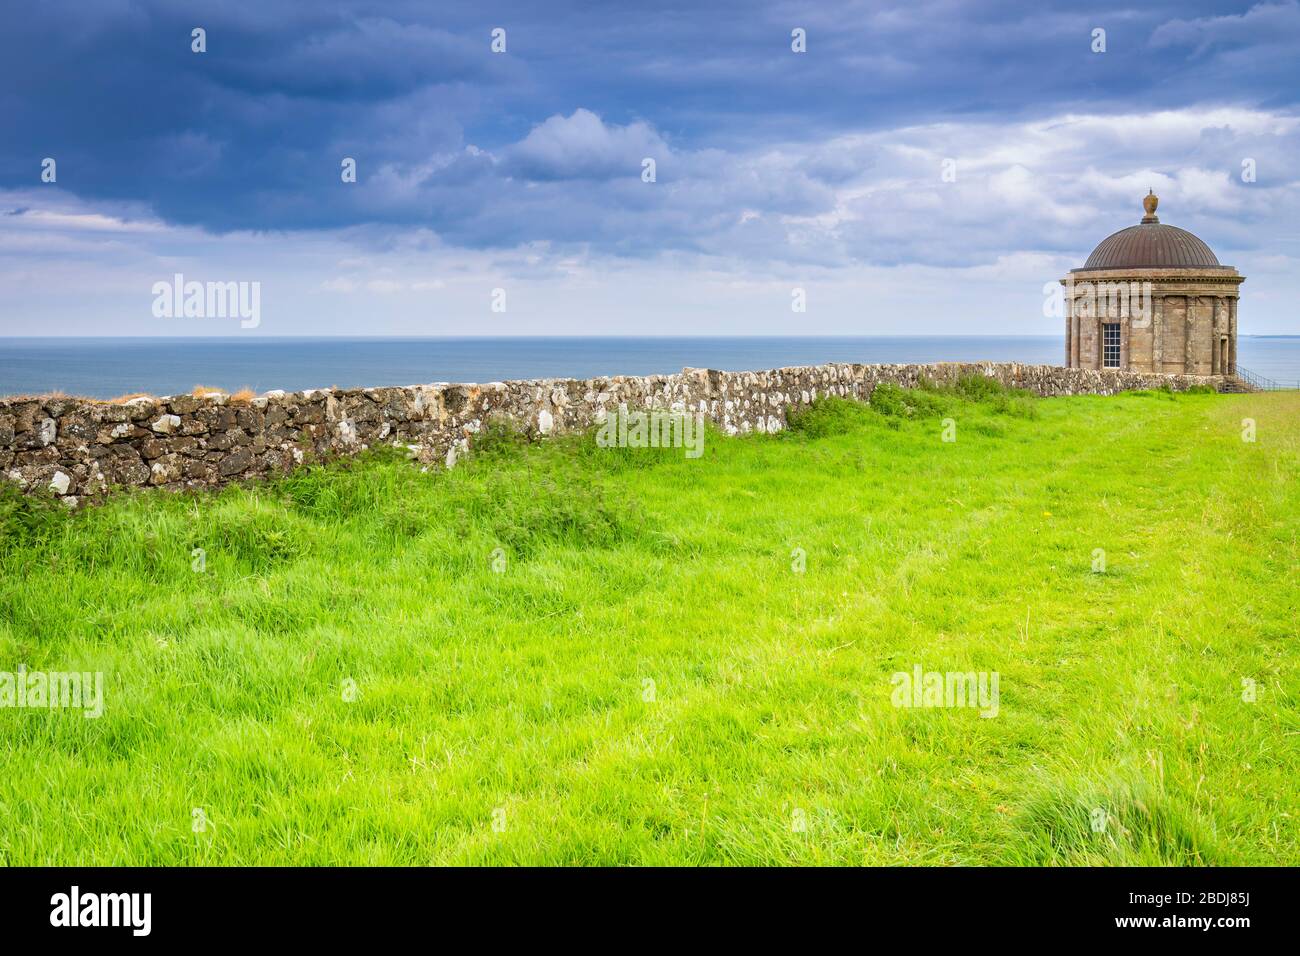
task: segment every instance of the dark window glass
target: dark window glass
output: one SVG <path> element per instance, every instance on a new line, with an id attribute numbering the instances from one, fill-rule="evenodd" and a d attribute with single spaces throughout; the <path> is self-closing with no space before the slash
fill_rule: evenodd
<path id="1" fill-rule="evenodd" d="M 1103 328 L 1103 368 L 1120 368 L 1120 327 L 1118 323 L 1104 323 Z"/>

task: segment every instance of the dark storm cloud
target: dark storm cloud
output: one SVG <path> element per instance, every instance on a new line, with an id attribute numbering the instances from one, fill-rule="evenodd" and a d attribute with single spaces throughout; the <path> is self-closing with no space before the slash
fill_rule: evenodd
<path id="1" fill-rule="evenodd" d="M 1298 91 L 1296 57 L 1252 55 L 1293 43 L 1300 10 L 1295 3 L 1258 6 L 1183 2 L 1079 11 L 1077 4 L 789 2 L 542 3 L 198 3 L 115 0 L 90 5 L 66 0 L 10 10 L 0 42 L 5 84 L 0 96 L 0 188 L 23 189 L 36 183 L 42 156 L 58 158 L 60 187 L 83 199 L 142 203 L 165 221 L 217 231 L 326 229 L 377 223 L 425 227 L 459 245 L 482 248 L 535 240 L 585 244 L 621 253 L 767 241 L 771 216 L 831 215 L 836 188 L 874 162 L 874 151 L 823 149 L 816 144 L 838 135 L 949 122 L 1024 121 L 1065 112 L 1120 113 L 1218 103 L 1291 107 Z M 658 162 L 658 192 L 644 188 L 639 176 L 646 156 Z M 357 159 L 359 183 L 341 185 L 338 166 L 345 155 Z M 790 53 L 790 29 L 808 30 L 808 54 Z M 490 30 L 507 29 L 508 53 L 489 52 Z M 770 152 L 807 143 L 807 154 L 786 164 Z M 190 29 L 206 28 L 208 53 L 190 52 Z M 1090 53 L 1094 27 L 1107 29 L 1107 55 Z"/>

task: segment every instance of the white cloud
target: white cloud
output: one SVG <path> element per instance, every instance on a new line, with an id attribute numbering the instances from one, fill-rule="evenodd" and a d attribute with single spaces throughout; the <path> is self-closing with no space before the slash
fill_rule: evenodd
<path id="1" fill-rule="evenodd" d="M 640 178 L 643 159 L 649 157 L 661 162 L 670 157 L 671 151 L 660 135 L 644 122 L 635 122 L 622 126 L 605 123 L 597 114 L 585 109 L 577 109 L 569 116 L 553 116 L 533 128 L 523 140 L 508 149 L 505 154 L 511 168 L 531 178 L 553 180 L 622 176 Z"/>

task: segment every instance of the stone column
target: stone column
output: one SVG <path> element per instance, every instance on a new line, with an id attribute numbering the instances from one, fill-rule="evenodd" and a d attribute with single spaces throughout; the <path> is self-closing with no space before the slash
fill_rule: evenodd
<path id="1" fill-rule="evenodd" d="M 1220 341 L 1220 309 L 1221 297 L 1217 296 L 1212 298 L 1211 317 L 1211 374 L 1216 375 L 1220 374 L 1221 361 L 1219 341 Z"/>
<path id="2" fill-rule="evenodd" d="M 1072 303 L 1067 297 L 1064 301 L 1065 321 L 1065 367 L 1072 367 L 1073 321 L 1073 314 Z"/>
<path id="3" fill-rule="evenodd" d="M 1195 318 L 1198 309 L 1199 297 L 1188 295 L 1186 299 L 1185 326 L 1185 344 L 1183 362 L 1183 372 L 1191 375 L 1194 371 Z"/>
<path id="4" fill-rule="evenodd" d="M 1072 347 L 1073 361 L 1072 363 L 1073 367 L 1082 367 L 1082 355 L 1081 351 L 1082 339 L 1082 319 L 1077 310 L 1072 307 L 1073 311 L 1073 342 Z"/>
<path id="5" fill-rule="evenodd" d="M 1099 370 L 1104 368 L 1104 317 L 1099 315 L 1095 320 L 1095 353 L 1094 357 L 1095 363 L 1093 367 Z"/>
<path id="6" fill-rule="evenodd" d="M 1151 305 L 1153 326 L 1152 333 L 1152 371 L 1158 373 L 1163 372 L 1163 334 L 1164 316 L 1163 311 L 1164 297 L 1153 292 L 1153 296 Z"/>
<path id="7" fill-rule="evenodd" d="M 1219 327 L 1215 337 L 1219 343 L 1219 375 L 1227 375 L 1227 364 L 1229 360 L 1227 353 L 1232 346 L 1222 340 L 1231 337 L 1227 331 L 1229 324 L 1227 317 L 1227 298 L 1225 294 L 1218 298 L 1218 303 L 1214 310 L 1217 317 L 1214 323 Z"/>
<path id="8" fill-rule="evenodd" d="M 1237 297 L 1229 297 L 1228 301 L 1229 315 L 1229 352 L 1228 373 L 1235 375 L 1237 370 Z"/>
<path id="9" fill-rule="evenodd" d="M 1119 367 L 1122 369 L 1128 369 L 1129 365 L 1129 359 L 1130 318 L 1128 315 L 1124 315 L 1119 318 L 1120 348 Z"/>

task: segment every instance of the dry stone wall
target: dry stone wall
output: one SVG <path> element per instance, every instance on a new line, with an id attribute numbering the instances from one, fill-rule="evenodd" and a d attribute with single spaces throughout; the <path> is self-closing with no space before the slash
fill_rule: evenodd
<path id="1" fill-rule="evenodd" d="M 138 398 L 119 404 L 67 397 L 0 399 L 0 473 L 30 493 L 53 493 L 70 505 L 124 487 L 200 488 L 285 472 L 304 462 L 353 453 L 384 443 L 402 446 L 419 462 L 454 465 L 489 419 L 500 415 L 534 436 L 587 428 L 624 404 L 630 410 L 667 409 L 701 413 L 727 433 L 776 432 L 785 426 L 787 411 L 829 394 L 866 400 L 880 382 L 914 387 L 923 376 L 947 384 L 966 374 L 983 375 L 1043 396 L 1113 393 L 1168 385 L 1176 390 L 1220 381 L 1211 377 L 1009 364 L 944 363 L 928 365 L 834 364 L 750 372 L 686 369 L 678 374 L 584 380 L 549 379 L 486 383 L 272 392 L 239 404 L 224 395 Z"/>

